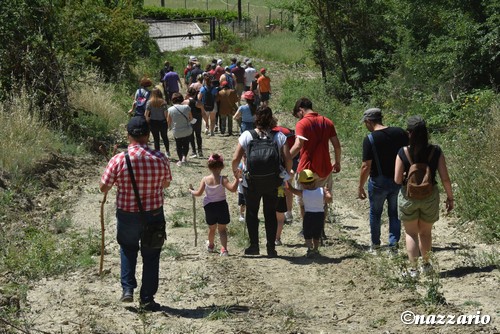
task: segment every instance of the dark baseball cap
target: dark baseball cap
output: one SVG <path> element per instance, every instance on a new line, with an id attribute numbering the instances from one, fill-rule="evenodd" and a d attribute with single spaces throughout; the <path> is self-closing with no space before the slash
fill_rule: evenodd
<path id="1" fill-rule="evenodd" d="M 140 137 L 149 134 L 150 129 L 148 124 L 146 120 L 143 116 L 135 116 L 130 119 L 130 120 L 127 125 L 127 129 L 128 133 L 129 134 L 134 137 Z"/>
<path id="2" fill-rule="evenodd" d="M 407 130 L 413 130 L 418 127 L 425 127 L 426 125 L 426 123 L 424 119 L 419 115 L 414 115 L 416 116 L 410 116 L 407 121 Z"/>
<path id="3" fill-rule="evenodd" d="M 378 108 L 371 108 L 364 111 L 362 119 L 361 118 L 361 123 L 365 122 L 367 120 L 380 120 L 383 118 L 381 110 Z"/>

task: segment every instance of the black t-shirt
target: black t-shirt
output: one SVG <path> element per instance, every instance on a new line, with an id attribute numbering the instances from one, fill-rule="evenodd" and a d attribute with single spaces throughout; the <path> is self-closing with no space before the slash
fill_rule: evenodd
<path id="1" fill-rule="evenodd" d="M 372 134 L 378 157 L 381 167 L 382 173 L 385 177 L 394 178 L 395 160 L 399 150 L 402 147 L 408 145 L 408 135 L 402 128 L 396 127 L 388 127 L 381 130 L 373 131 Z M 363 142 L 363 152 L 362 157 L 363 161 L 372 161 L 370 174 L 371 178 L 379 175 L 376 160 L 373 153 L 373 148 L 367 135 Z"/>
<path id="2" fill-rule="evenodd" d="M 442 153 L 441 148 L 437 145 L 429 145 L 423 154 L 423 156 L 427 158 L 423 161 L 416 161 L 413 156 L 412 159 L 413 163 L 422 162 L 428 163 L 432 174 L 433 185 L 437 183 L 436 178 L 436 172 L 438 167 L 439 159 Z M 406 156 L 404 150 L 404 146 L 399 150 L 398 155 L 401 159 L 404 165 L 405 176 L 408 172 L 410 167 L 410 163 Z M 431 151 L 434 146 L 434 151 L 431 158 L 429 163 L 429 158 Z M 406 180 L 403 181 L 406 183 Z"/>
<path id="3" fill-rule="evenodd" d="M 203 72 L 200 67 L 193 67 L 192 71 L 191 69 L 191 74 L 189 83 L 191 84 L 197 82 L 197 76 L 204 73 Z"/>
<path id="4" fill-rule="evenodd" d="M 195 98 L 189 98 L 189 106 L 191 109 L 191 110 L 193 117 L 196 117 L 201 116 L 201 109 L 197 107 L 196 108 L 197 99 Z"/>

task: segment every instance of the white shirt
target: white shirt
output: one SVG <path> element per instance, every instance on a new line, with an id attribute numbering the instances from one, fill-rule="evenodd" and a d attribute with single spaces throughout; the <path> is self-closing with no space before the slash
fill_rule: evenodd
<path id="1" fill-rule="evenodd" d="M 245 70 L 245 86 L 250 86 L 252 85 L 252 81 L 255 79 L 256 69 L 252 67 L 247 67 Z"/>
<path id="2" fill-rule="evenodd" d="M 318 187 L 318 188 L 311 190 L 302 189 L 302 195 L 304 206 L 305 212 L 324 212 L 324 187 Z"/>

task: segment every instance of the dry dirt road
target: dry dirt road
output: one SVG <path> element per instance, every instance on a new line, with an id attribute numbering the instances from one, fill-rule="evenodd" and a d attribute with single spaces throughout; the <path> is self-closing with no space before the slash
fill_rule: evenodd
<path id="1" fill-rule="evenodd" d="M 298 235 L 301 226 L 298 211 L 294 206 L 294 223 L 285 227 L 282 238 L 284 245 L 277 248 L 279 257 L 271 260 L 263 256 L 243 256 L 246 240 L 243 224 L 237 221 L 236 194 L 228 194 L 232 219 L 229 228 L 229 258 L 207 253 L 204 246 L 206 234 L 201 198 L 197 199 L 198 246 L 194 246 L 192 199 L 187 190 L 189 183 L 197 184 L 207 172 L 205 159 L 191 159 L 188 165 L 179 167 L 172 163 L 173 181 L 166 193 L 165 206 L 168 223 L 168 239 L 161 258 L 160 286 L 156 299 L 162 306 L 162 312 L 142 314 L 138 312 L 137 303 L 123 304 L 118 301 L 121 291 L 119 280 L 119 254 L 115 236 L 114 200 L 112 191 L 105 206 L 106 236 L 105 275 L 98 277 L 99 256 L 94 267 L 39 281 L 28 290 L 26 319 L 31 323 L 32 333 L 330 333 L 499 333 L 499 269 L 487 262 L 488 254 L 494 254 L 495 249 L 475 242 L 471 233 L 457 228 L 453 219 L 444 217 L 435 225 L 433 250 L 438 274 L 429 278 L 423 277 L 415 282 L 401 277 L 400 271 L 405 262 L 404 250 L 393 258 L 383 251 L 375 256 L 366 253 L 369 243 L 368 202 L 355 199 L 359 161 L 345 154 L 342 173 L 335 175 L 332 211 L 325 231 L 329 237 L 318 259 L 306 259 L 303 241 Z M 94 159 L 95 164 L 76 174 L 79 186 L 69 190 L 75 199 L 71 208 L 73 230 L 86 235 L 89 229 L 100 232 L 99 208 L 102 196 L 96 188 L 106 161 Z M 472 315 L 471 321 L 492 319 L 485 325 L 404 324 L 402 320 L 411 321 L 411 313 L 418 315 Z M 217 135 L 211 138 L 204 137 L 205 155 L 217 151 L 229 162 L 238 137 L 224 137 Z M 440 292 L 445 300 L 445 304 L 433 304 Z M 286 115 L 276 115 L 288 125 L 292 122 Z M 261 228 L 261 249 L 265 249 L 264 232 Z M 387 222 L 382 229 L 382 237 L 387 237 Z"/>

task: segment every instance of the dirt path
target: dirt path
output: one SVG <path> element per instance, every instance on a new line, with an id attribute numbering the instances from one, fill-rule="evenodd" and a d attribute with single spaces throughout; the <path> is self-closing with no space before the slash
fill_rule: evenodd
<path id="1" fill-rule="evenodd" d="M 51 333 L 349 333 L 498 333 L 499 274 L 494 266 L 486 265 L 480 252 L 492 250 L 472 242 L 454 227 L 452 220 L 442 219 L 436 224 L 434 249 L 440 272 L 442 288 L 447 305 L 426 306 L 424 297 L 432 282 L 424 277 L 415 285 L 400 277 L 398 265 L 404 263 L 403 256 L 393 258 L 383 252 L 378 256 L 368 255 L 365 251 L 370 242 L 367 216 L 368 202 L 355 199 L 357 168 L 354 161 L 345 158 L 343 172 L 335 177 L 333 213 L 325 229 L 329 239 L 323 249 L 321 258 L 313 260 L 306 258 L 302 239 L 297 236 L 300 226 L 298 211 L 294 208 L 295 222 L 285 227 L 282 239 L 285 245 L 278 247 L 279 258 L 243 257 L 243 250 L 246 245 L 242 224 L 237 221 L 236 193 L 228 195 L 232 217 L 229 241 L 230 256 L 224 259 L 203 249 L 206 236 L 201 199 L 197 199 L 199 235 L 198 247 L 193 246 L 192 201 L 186 189 L 189 183 L 197 183 L 207 172 L 204 159 L 193 159 L 187 166 L 179 167 L 172 163 L 173 182 L 167 193 L 165 207 L 168 218 L 168 240 L 161 259 L 160 288 L 156 299 L 163 307 L 163 312 L 142 315 L 137 312 L 136 304 L 125 305 L 117 302 L 120 295 L 118 246 L 115 240 L 114 198 L 112 194 L 106 206 L 106 237 L 105 276 L 98 277 L 98 257 L 94 268 L 40 281 L 28 291 L 29 320 L 34 328 Z M 100 231 L 99 209 L 102 196 L 96 189 L 99 177 L 105 165 L 104 161 L 82 176 L 77 201 L 72 209 L 73 229 L 85 233 L 90 229 Z M 438 314 L 449 315 L 472 314 L 491 315 L 490 325 L 477 326 L 449 325 L 404 325 L 400 319 L 401 313 L 406 310 L 419 314 Z M 220 151 L 228 162 L 234 149 L 237 137 L 204 137 L 205 152 Z M 382 231 L 384 237 L 388 234 L 386 223 Z M 261 228 L 261 244 L 265 234 Z"/>

